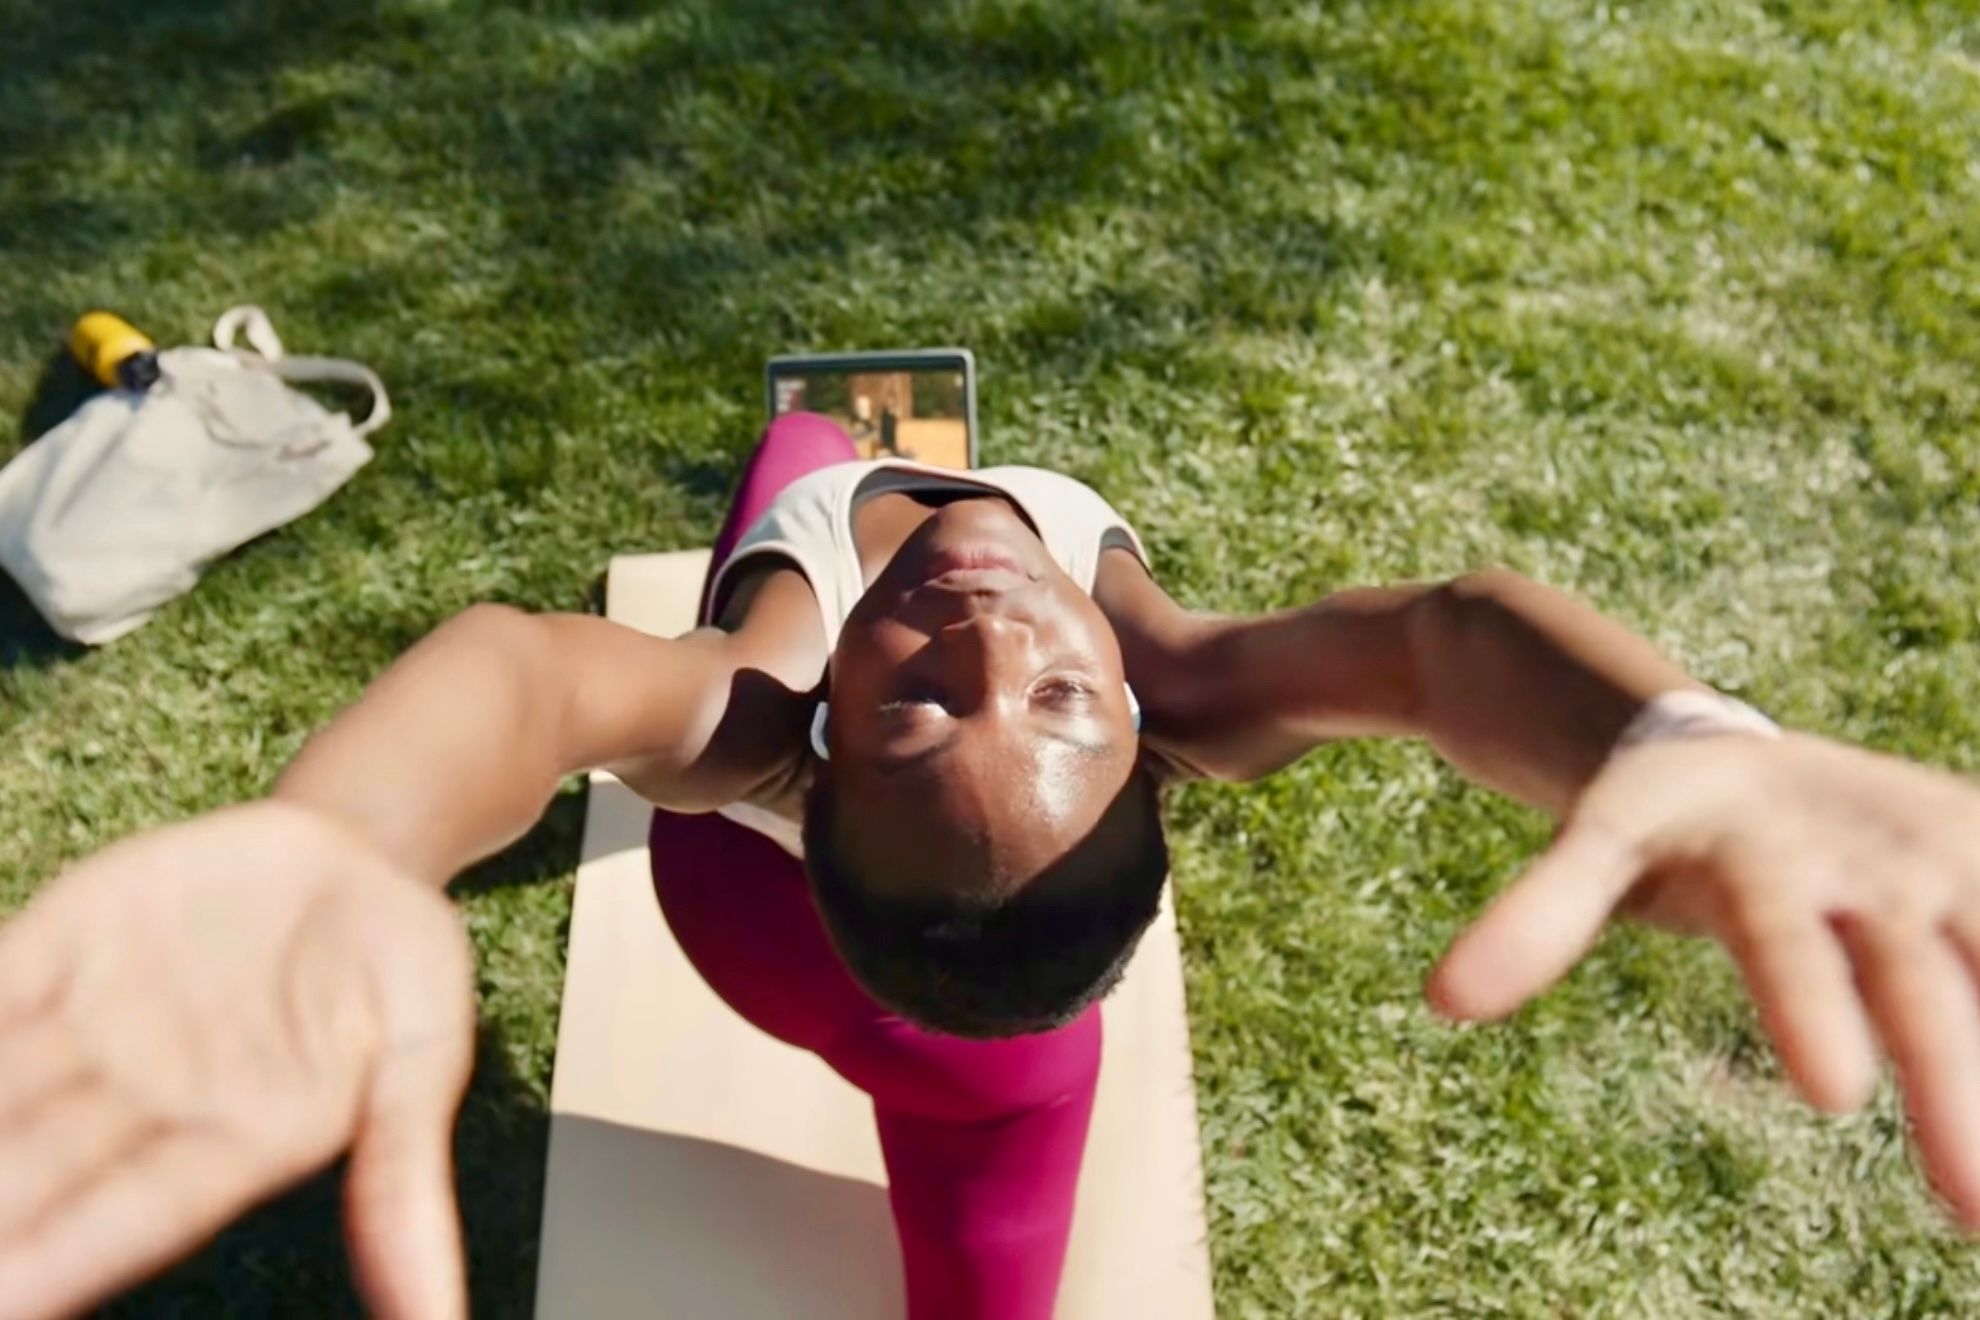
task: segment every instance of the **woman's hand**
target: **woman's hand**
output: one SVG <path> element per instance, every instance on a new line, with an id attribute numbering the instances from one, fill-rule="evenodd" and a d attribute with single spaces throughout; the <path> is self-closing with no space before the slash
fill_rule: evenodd
<path id="1" fill-rule="evenodd" d="M 235 1216 L 350 1150 L 346 1221 L 358 1282 L 371 1310 L 390 1317 L 464 1315 L 464 1273 L 451 1170 L 451 1123 L 472 1065 L 474 1022 L 470 952 L 446 898 L 394 868 L 354 836 L 302 807 L 261 802 L 123 841 L 74 867 L 0 932 L 0 1318 L 55 1316 L 84 1308 L 194 1249 Z"/>
<path id="2" fill-rule="evenodd" d="M 1619 753 L 1581 793 L 1553 846 L 1458 939 L 1432 975 L 1427 994 L 1438 1010 L 1464 1020 L 1502 1017 L 1558 980 L 1589 948 L 1618 909 L 1659 925 L 1718 939 L 1736 959 L 1791 1078 L 1810 1103 L 1832 1112 L 1857 1109 L 1875 1085 L 1877 1038 L 1896 1066 L 1925 1170 L 1965 1228 L 1980 1228 L 1980 792 L 1956 777 L 1817 738 L 1728 736 L 1648 744 Z"/>

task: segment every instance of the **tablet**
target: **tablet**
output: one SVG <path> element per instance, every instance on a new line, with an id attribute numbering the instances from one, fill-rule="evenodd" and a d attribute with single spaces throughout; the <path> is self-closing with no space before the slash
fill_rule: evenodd
<path id="1" fill-rule="evenodd" d="M 864 458 L 896 457 L 959 470 L 976 467 L 978 450 L 974 356 L 966 349 L 942 348 L 898 351 L 779 355 L 766 364 L 767 404 L 772 417 L 797 410 L 826 414 L 845 428 Z"/>

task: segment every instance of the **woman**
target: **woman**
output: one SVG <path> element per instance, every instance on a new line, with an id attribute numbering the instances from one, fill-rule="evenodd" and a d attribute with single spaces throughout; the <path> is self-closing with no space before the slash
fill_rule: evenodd
<path id="1" fill-rule="evenodd" d="M 1423 735 L 1467 774 L 1562 816 L 1557 842 L 1459 941 L 1431 978 L 1432 1002 L 1457 1018 L 1499 1017 L 1565 973 L 1617 908 L 1722 939 L 1740 963 L 1793 1079 L 1812 1103 L 1835 1110 L 1860 1105 L 1875 1078 L 1874 1029 L 1900 1069 L 1926 1167 L 1963 1223 L 1980 1225 L 1979 795 L 1956 779 L 1773 727 L 1694 683 L 1645 643 L 1557 593 L 1498 571 L 1439 586 L 1343 592 L 1308 608 L 1243 620 L 1182 610 L 1154 582 L 1133 531 L 1096 493 L 1033 468 L 952 474 L 895 462 L 856 463 L 848 437 L 823 417 L 781 417 L 758 447 L 718 546 L 699 631 L 659 641 L 598 619 L 478 607 L 439 628 L 310 743 L 265 801 L 107 848 L 58 881 L 0 936 L 0 1316 L 43 1316 L 85 1304 L 182 1253 L 252 1202 L 349 1150 L 348 1220 L 360 1287 L 380 1314 L 454 1315 L 465 1305 L 447 1134 L 472 1056 L 466 945 L 438 891 L 460 868 L 522 834 L 569 771 L 606 765 L 654 802 L 655 892 L 682 945 L 718 993 L 758 1026 L 819 1055 L 874 1097 L 914 1316 L 1046 1316 L 1057 1284 L 1100 1048 L 1097 1008 L 1154 912 L 1166 867 L 1157 794 L 1174 777 L 1257 778 L 1342 735 Z"/>

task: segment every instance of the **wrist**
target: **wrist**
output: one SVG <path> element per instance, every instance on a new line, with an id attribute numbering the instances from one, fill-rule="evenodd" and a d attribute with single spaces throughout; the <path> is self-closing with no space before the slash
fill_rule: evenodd
<path id="1" fill-rule="evenodd" d="M 1685 688 L 1664 692 L 1645 703 L 1618 737 L 1611 750 L 1612 755 L 1643 744 L 1661 741 L 1727 735 L 1741 735 L 1777 738 L 1783 733 L 1779 725 L 1749 704 L 1708 689 Z"/>
<path id="2" fill-rule="evenodd" d="M 409 849 L 392 846 L 392 842 L 333 804 L 314 800 L 305 795 L 278 787 L 258 804 L 261 810 L 286 819 L 293 833 L 299 853 L 333 869 L 346 870 L 354 865 L 434 888 L 443 888 L 451 874 L 428 864 Z"/>

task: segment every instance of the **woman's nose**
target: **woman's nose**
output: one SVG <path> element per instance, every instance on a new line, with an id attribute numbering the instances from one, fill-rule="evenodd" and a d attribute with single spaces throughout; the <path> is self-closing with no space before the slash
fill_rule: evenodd
<path id="1" fill-rule="evenodd" d="M 1001 613 L 984 612 L 945 627 L 937 637 L 954 666 L 963 672 L 956 674 L 977 690 L 971 694 L 981 700 L 1028 675 L 1033 632 L 1028 624 Z"/>
<path id="2" fill-rule="evenodd" d="M 939 635 L 947 642 L 987 652 L 995 652 L 1029 645 L 1030 625 L 999 610 L 974 613 L 942 628 Z"/>

